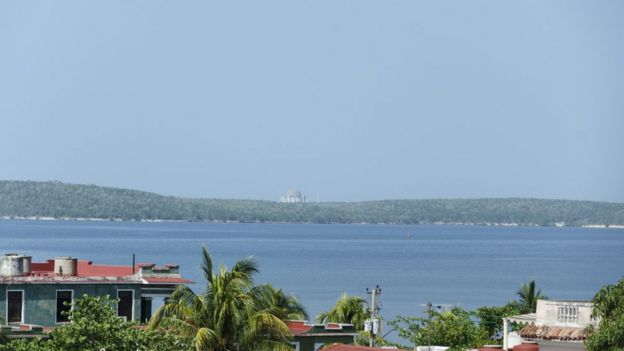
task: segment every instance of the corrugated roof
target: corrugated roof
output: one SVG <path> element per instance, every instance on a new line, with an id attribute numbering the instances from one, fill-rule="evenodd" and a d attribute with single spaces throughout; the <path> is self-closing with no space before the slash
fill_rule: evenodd
<path id="1" fill-rule="evenodd" d="M 303 334 L 311 329 L 311 326 L 306 324 L 304 321 L 288 321 L 287 324 L 292 334 L 295 335 Z"/>

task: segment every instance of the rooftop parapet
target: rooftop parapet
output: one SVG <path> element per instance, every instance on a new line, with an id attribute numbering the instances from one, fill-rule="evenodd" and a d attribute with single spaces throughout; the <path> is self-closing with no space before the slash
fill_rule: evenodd
<path id="1" fill-rule="evenodd" d="M 0 283 L 15 283 L 19 282 L 35 284 L 41 284 L 58 282 L 79 283 L 87 282 L 106 283 L 118 282 L 123 283 L 141 283 L 146 284 L 159 283 L 180 284 L 191 283 L 191 281 L 181 278 L 180 270 L 178 265 L 167 264 L 163 266 L 157 266 L 151 263 L 138 264 L 134 267 L 130 265 L 99 265 L 87 260 L 81 260 L 71 257 L 59 257 L 42 262 L 32 262 L 30 256 L 14 254 L 7 254 L 0 257 Z"/>
<path id="2" fill-rule="evenodd" d="M 163 277 L 176 276 L 180 276 L 180 271 L 178 265 L 167 264 L 163 266 L 157 266 L 152 263 L 147 264 L 140 264 L 138 265 L 140 269 L 139 272 L 142 277 Z"/>

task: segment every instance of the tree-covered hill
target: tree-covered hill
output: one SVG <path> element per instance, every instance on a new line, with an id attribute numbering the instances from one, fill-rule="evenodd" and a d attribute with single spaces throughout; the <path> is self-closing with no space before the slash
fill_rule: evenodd
<path id="1" fill-rule="evenodd" d="M 577 226 L 591 224 L 624 225 L 624 204 L 586 201 L 554 200 L 516 198 L 494 199 L 453 199 L 393 200 L 358 202 L 341 202 L 290 204 L 267 201 L 249 200 L 195 199 L 160 195 L 142 191 L 87 185 L 68 184 L 59 182 L 0 181 L 0 217 L 46 217 L 93 218 L 137 220 L 148 219 L 219 221 L 265 222 L 355 223 L 391 223 L 414 224 L 439 223 L 516 223 L 522 225 L 551 225 L 562 222 L 569 226 Z"/>

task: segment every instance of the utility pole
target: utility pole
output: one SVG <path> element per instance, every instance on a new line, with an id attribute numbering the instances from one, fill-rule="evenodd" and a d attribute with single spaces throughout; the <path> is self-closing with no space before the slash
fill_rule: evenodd
<path id="1" fill-rule="evenodd" d="M 375 338 L 376 332 L 375 328 L 377 307 L 376 304 L 376 296 L 381 294 L 381 289 L 378 284 L 374 289 L 370 290 L 367 287 L 367 293 L 371 295 L 371 303 L 370 308 L 371 308 L 370 331 L 370 338 L 369 347 L 375 347 Z M 379 325 L 378 321 L 377 323 L 378 327 Z"/>
<path id="2" fill-rule="evenodd" d="M 428 323 L 428 346 L 427 351 L 431 351 L 431 331 L 432 311 L 432 303 L 430 302 L 427 303 Z"/>
<path id="3" fill-rule="evenodd" d="M 420 305 L 422 306 L 426 306 L 427 308 L 428 320 L 428 328 L 427 326 L 428 334 L 428 344 L 427 351 L 431 351 L 431 325 L 432 321 L 433 309 L 434 305 L 430 302 L 429 302 L 425 305 Z M 448 307 L 454 305 L 444 304 L 437 304 L 435 307 L 439 310 L 443 307 Z"/>

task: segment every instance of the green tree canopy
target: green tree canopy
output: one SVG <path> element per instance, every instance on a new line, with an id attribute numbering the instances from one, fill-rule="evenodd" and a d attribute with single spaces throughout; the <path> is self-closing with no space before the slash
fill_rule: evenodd
<path id="1" fill-rule="evenodd" d="M 521 313 L 536 313 L 537 301 L 539 299 L 547 299 L 547 296 L 543 295 L 540 288 L 539 290 L 536 286 L 534 278 L 527 283 L 523 283 L 517 292 L 517 296 L 519 297 L 519 305 Z"/>
<path id="2" fill-rule="evenodd" d="M 416 346 L 428 345 L 429 341 L 434 345 L 438 345 L 449 346 L 451 351 L 462 350 L 467 348 L 483 346 L 487 339 L 487 332 L 476 324 L 471 318 L 470 313 L 458 307 L 454 307 L 453 309 L 445 311 L 438 311 L 432 310 L 429 317 L 398 317 L 394 320 L 388 323 L 399 332 L 399 336 L 410 341 Z"/>
<path id="3" fill-rule="evenodd" d="M 318 323 L 326 323 L 330 322 L 339 323 L 350 323 L 355 326 L 356 330 L 360 331 L 364 329 L 364 323 L 370 316 L 370 312 L 366 307 L 366 302 L 362 297 L 356 296 L 350 296 L 345 293 L 337 300 L 335 305 L 328 311 L 321 313 L 317 318 Z"/>
<path id="4" fill-rule="evenodd" d="M 257 285 L 252 290 L 252 295 L 254 296 L 254 300 L 264 309 L 271 310 L 282 320 L 308 320 L 308 315 L 305 309 L 299 300 L 295 296 L 285 294 L 282 289 L 278 289 L 269 284 Z"/>
<path id="5" fill-rule="evenodd" d="M 483 306 L 478 308 L 474 313 L 479 319 L 479 327 L 488 332 L 486 333 L 490 339 L 496 339 L 503 329 L 503 323 L 502 318 L 518 314 L 520 314 L 520 310 L 518 304 L 510 303 L 504 306 Z"/>
<path id="6" fill-rule="evenodd" d="M 597 328 L 589 327 L 589 336 L 585 343 L 588 351 L 624 351 L 624 277 L 616 284 L 606 286 L 599 290 L 595 296 L 593 301 L 595 305 L 593 313 L 595 317 L 601 319 Z"/>
<path id="7" fill-rule="evenodd" d="M 289 341 L 291 336 L 290 331 L 282 318 L 284 312 L 273 306 L 269 306 L 263 300 L 259 300 L 254 292 L 252 276 L 258 272 L 257 263 L 252 257 L 239 260 L 230 270 L 223 266 L 214 274 L 212 260 L 207 250 L 204 246 L 202 252 L 203 260 L 202 271 L 207 284 L 205 292 L 199 296 L 186 286 L 178 287 L 166 304 L 159 308 L 150 321 L 150 327 L 155 328 L 168 320 L 175 320 L 183 324 L 183 335 L 194 336 L 196 349 L 216 351 L 261 350 L 292 351 Z"/>
<path id="8" fill-rule="evenodd" d="M 53 329 L 48 340 L 39 339 L 31 341 L 22 339 L 12 341 L 5 345 L 0 347 L 0 351 L 78 351 L 91 350 L 124 351 L 130 350 L 145 351 L 191 351 L 191 340 L 177 337 L 161 330 L 145 331 L 138 328 L 135 322 L 128 322 L 117 317 L 114 307 L 115 301 L 107 297 L 92 297 L 85 295 L 83 297 L 75 300 L 74 307 L 69 313 L 70 323 Z"/>

